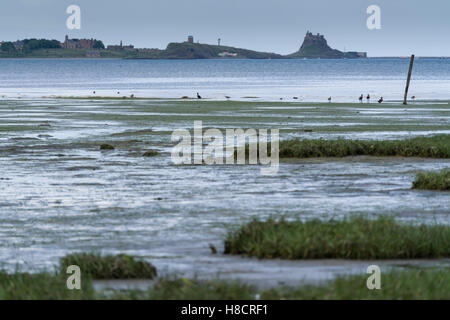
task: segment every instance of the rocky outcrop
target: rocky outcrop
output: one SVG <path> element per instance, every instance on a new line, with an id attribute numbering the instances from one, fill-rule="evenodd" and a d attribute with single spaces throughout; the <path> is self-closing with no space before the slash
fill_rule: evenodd
<path id="1" fill-rule="evenodd" d="M 349 52 L 345 53 L 341 51 L 332 48 L 328 45 L 326 40 L 324 36 L 319 34 L 315 35 L 308 31 L 304 39 L 303 43 L 298 51 L 288 56 L 288 57 L 293 58 L 326 58 L 331 59 L 354 58 L 361 58 L 366 57 L 366 53 L 354 52 Z"/>

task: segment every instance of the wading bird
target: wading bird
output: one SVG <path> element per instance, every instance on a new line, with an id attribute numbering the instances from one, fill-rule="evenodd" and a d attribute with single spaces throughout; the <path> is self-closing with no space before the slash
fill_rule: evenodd
<path id="1" fill-rule="evenodd" d="M 378 101 L 378 103 L 382 103 L 384 101 L 382 96 Z"/>
<path id="2" fill-rule="evenodd" d="M 202 99 L 202 98 L 197 91 L 197 97 L 198 99 Z"/>
<path id="3" fill-rule="evenodd" d="M 332 98 L 331 95 L 328 99 L 328 102 L 331 102 Z"/>
<path id="4" fill-rule="evenodd" d="M 363 94 L 361 94 L 360 98 L 359 96 L 359 101 L 362 102 L 363 100 Z"/>
<path id="5" fill-rule="evenodd" d="M 368 94 L 366 98 L 368 102 L 370 99 L 370 95 Z"/>

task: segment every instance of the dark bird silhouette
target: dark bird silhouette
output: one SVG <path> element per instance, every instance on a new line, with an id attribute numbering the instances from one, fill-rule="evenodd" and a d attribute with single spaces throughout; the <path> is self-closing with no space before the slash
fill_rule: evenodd
<path id="1" fill-rule="evenodd" d="M 416 96 L 412 96 L 411 99 L 414 99 L 412 100 L 416 99 Z"/>
<path id="2" fill-rule="evenodd" d="M 293 99 L 297 100 L 299 98 L 297 97 L 293 97 Z"/>
<path id="3" fill-rule="evenodd" d="M 120 94 L 119 90 L 117 93 L 118 94 Z"/>
<path id="4" fill-rule="evenodd" d="M 361 94 L 360 98 L 359 96 L 359 101 L 362 102 L 363 100 L 363 94 Z"/>
<path id="5" fill-rule="evenodd" d="M 328 99 L 328 100 L 330 103 L 332 99 L 331 95 Z"/>
<path id="6" fill-rule="evenodd" d="M 96 91 L 93 91 L 94 96 L 96 93 Z"/>
<path id="7" fill-rule="evenodd" d="M 370 95 L 368 94 L 366 98 L 369 102 L 370 99 Z"/>
<path id="8" fill-rule="evenodd" d="M 202 99 L 202 98 L 197 91 L 197 97 L 198 99 Z"/>
<path id="9" fill-rule="evenodd" d="M 382 96 L 378 101 L 378 103 L 382 103 L 384 101 Z"/>
<path id="10" fill-rule="evenodd" d="M 228 96 L 225 96 L 226 99 L 230 99 L 232 97 Z"/>

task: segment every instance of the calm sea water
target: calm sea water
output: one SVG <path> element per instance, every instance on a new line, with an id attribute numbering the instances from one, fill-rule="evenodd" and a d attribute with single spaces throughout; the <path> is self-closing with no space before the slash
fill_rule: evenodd
<path id="1" fill-rule="evenodd" d="M 359 95 L 369 93 L 374 97 L 382 96 L 390 100 L 402 100 L 409 59 L 322 60 L 85 60 L 37 59 L 1 59 L 0 64 L 0 95 L 7 98 L 28 97 L 39 97 L 53 95 L 89 96 L 95 90 L 97 95 L 107 96 L 132 94 L 143 97 L 179 98 L 183 96 L 194 96 L 199 91 L 205 98 L 222 99 L 227 95 L 236 100 L 248 98 L 267 100 L 292 99 L 295 95 L 301 101 L 325 101 L 331 95 L 334 101 L 355 101 Z M 450 59 L 439 59 L 417 59 L 414 68 L 413 79 L 409 94 L 421 99 L 450 99 Z"/>

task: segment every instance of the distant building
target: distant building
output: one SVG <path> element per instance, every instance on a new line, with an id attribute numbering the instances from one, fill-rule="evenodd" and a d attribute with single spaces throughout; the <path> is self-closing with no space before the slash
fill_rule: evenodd
<path id="1" fill-rule="evenodd" d="M 218 56 L 223 57 L 237 57 L 237 53 L 223 52 L 222 52 L 218 54 Z"/>
<path id="2" fill-rule="evenodd" d="M 124 46 L 122 41 L 120 41 L 120 45 L 109 45 L 107 46 L 107 50 L 114 51 L 121 51 L 123 50 L 127 51 L 131 51 L 135 50 L 134 46 L 132 45 L 126 45 Z"/>
<path id="3" fill-rule="evenodd" d="M 68 35 L 66 35 L 65 40 L 65 41 L 61 44 L 63 48 L 68 49 L 92 49 L 94 48 L 95 40 L 93 39 L 69 39 Z"/>
<path id="4" fill-rule="evenodd" d="M 89 58 L 100 58 L 101 56 L 100 51 L 98 50 L 88 50 L 90 51 L 86 51 L 86 57 Z"/>
<path id="5" fill-rule="evenodd" d="M 189 37 L 188 35 L 188 39 L 187 42 L 190 43 L 194 43 L 194 38 L 191 34 Z"/>
<path id="6" fill-rule="evenodd" d="M 350 51 L 345 53 L 347 54 L 346 55 L 350 57 L 359 58 L 367 58 L 367 52 L 362 52 Z"/>

